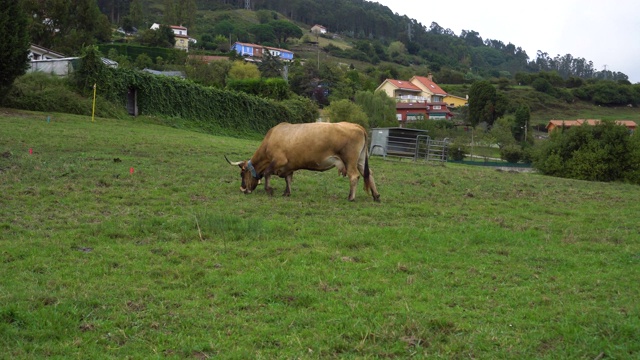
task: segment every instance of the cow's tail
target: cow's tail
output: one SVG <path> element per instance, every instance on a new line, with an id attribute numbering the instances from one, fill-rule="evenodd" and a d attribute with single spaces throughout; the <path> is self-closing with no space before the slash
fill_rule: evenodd
<path id="1" fill-rule="evenodd" d="M 368 158 L 368 152 L 366 148 L 365 149 L 365 161 L 363 174 L 364 186 L 365 193 L 370 193 L 371 191 L 370 181 L 371 171 L 369 167 Z"/>

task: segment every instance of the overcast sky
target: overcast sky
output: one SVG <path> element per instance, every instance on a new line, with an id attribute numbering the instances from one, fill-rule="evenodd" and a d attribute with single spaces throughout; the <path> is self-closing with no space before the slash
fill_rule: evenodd
<path id="1" fill-rule="evenodd" d="M 458 37 L 463 29 L 477 31 L 483 40 L 490 39 L 499 40 L 506 44 L 510 43 L 525 50 L 530 60 L 535 60 L 538 49 L 545 52 L 552 58 L 558 55 L 570 54 L 575 58 L 582 58 L 593 63 L 595 71 L 605 69 L 626 74 L 632 83 L 640 83 L 640 0 L 617 0 L 605 1 L 583 0 L 540 0 L 528 2 L 496 0 L 462 0 L 440 3 L 422 0 L 372 0 L 388 7 L 394 12 L 416 20 L 428 28 L 434 21 L 445 29 L 450 28 Z"/>

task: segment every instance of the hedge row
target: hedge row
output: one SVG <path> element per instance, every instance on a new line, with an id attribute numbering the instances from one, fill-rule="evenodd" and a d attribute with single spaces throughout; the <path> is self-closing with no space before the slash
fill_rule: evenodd
<path id="1" fill-rule="evenodd" d="M 113 102 L 126 106 L 127 94 L 134 88 L 137 92 L 137 100 L 139 115 L 157 115 L 181 118 L 197 122 L 203 129 L 217 127 L 236 130 L 241 132 L 250 131 L 264 134 L 272 127 L 281 122 L 298 123 L 315 121 L 317 117 L 317 107 L 311 100 L 299 97 L 280 102 L 262 98 L 239 92 L 224 90 L 203 86 L 181 78 L 155 75 L 130 69 L 119 69 L 107 68 L 93 74 L 100 95 Z M 81 84 L 91 84 L 91 81 L 80 81 Z"/>

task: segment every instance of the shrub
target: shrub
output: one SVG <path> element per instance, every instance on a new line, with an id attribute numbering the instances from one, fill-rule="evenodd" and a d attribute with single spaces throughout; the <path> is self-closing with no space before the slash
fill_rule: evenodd
<path id="1" fill-rule="evenodd" d="M 506 161 L 510 163 L 518 163 L 523 156 L 523 151 L 521 147 L 514 144 L 510 144 L 505 146 L 500 149 L 501 158 Z"/>
<path id="2" fill-rule="evenodd" d="M 270 78 L 266 79 L 262 78 L 252 78 L 254 79 L 234 80 L 229 80 L 227 83 L 227 89 L 237 91 L 243 92 L 257 96 L 277 100 L 284 100 L 289 98 L 290 94 L 287 82 L 281 78 Z"/>
<path id="3" fill-rule="evenodd" d="M 461 161 L 465 158 L 468 153 L 468 147 L 466 143 L 460 140 L 456 139 L 454 142 L 449 145 L 448 150 L 448 157 L 452 160 L 457 161 Z"/>
<path id="4" fill-rule="evenodd" d="M 4 106 L 19 109 L 35 111 L 65 113 L 83 115 L 91 115 L 93 107 L 91 96 L 83 97 L 75 91 L 73 86 L 68 79 L 40 72 L 35 72 L 23 76 L 17 79 L 3 103 Z M 124 108 L 116 105 L 106 100 L 100 95 L 96 99 L 95 115 L 99 117 L 124 118 L 128 116 Z"/>
<path id="5" fill-rule="evenodd" d="M 534 156 L 533 166 L 544 174 L 575 179 L 595 181 L 627 181 L 640 184 L 638 176 L 640 172 L 640 152 L 637 148 L 638 142 L 637 135 L 630 136 L 627 127 L 616 125 L 612 122 L 605 122 L 594 126 L 584 125 L 572 128 L 563 132 L 558 130 L 552 133 L 549 141 L 538 148 Z"/>

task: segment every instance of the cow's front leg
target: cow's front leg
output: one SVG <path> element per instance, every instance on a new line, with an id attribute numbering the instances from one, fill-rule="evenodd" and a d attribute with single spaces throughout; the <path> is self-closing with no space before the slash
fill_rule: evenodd
<path id="1" fill-rule="evenodd" d="M 287 197 L 290 196 L 291 190 L 291 186 L 292 178 L 293 174 L 292 173 L 285 176 L 285 178 L 286 186 L 283 195 Z"/>
<path id="2" fill-rule="evenodd" d="M 265 187 L 265 191 L 266 191 L 268 195 L 272 196 L 273 194 L 273 189 L 270 185 L 270 175 L 265 175 L 267 176 L 264 176 Z"/>

